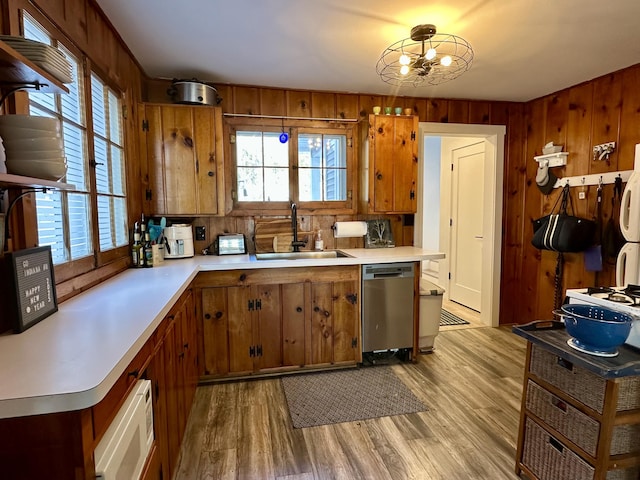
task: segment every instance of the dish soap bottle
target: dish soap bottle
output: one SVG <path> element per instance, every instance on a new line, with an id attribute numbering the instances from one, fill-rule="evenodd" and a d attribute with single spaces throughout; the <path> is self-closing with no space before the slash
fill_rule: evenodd
<path id="1" fill-rule="evenodd" d="M 315 250 L 318 251 L 322 251 L 324 248 L 324 244 L 323 240 L 321 236 L 321 230 L 318 230 L 316 235 L 315 242 Z"/>

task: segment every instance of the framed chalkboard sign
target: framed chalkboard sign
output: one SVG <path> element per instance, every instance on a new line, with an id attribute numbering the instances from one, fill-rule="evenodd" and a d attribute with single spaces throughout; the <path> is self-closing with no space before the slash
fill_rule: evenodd
<path id="1" fill-rule="evenodd" d="M 10 306 L 13 311 L 14 323 L 14 330 L 19 333 L 24 331 L 52 314 L 58 310 L 55 286 L 54 272 L 50 246 L 45 246 L 11 252 L 6 255 L 8 263 L 8 273 L 10 284 L 10 288 L 13 300 Z"/>

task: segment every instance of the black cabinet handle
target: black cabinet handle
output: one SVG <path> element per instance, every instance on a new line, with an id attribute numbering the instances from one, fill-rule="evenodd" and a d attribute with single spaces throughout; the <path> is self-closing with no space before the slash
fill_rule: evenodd
<path id="1" fill-rule="evenodd" d="M 315 307 L 314 308 L 314 312 L 319 312 L 320 310 L 321 309 L 317 306 Z"/>
<path id="2" fill-rule="evenodd" d="M 220 319 L 223 315 L 223 313 L 219 311 L 215 314 L 216 319 Z"/>
<path id="3" fill-rule="evenodd" d="M 213 177 L 214 176 L 214 172 L 210 171 L 209 170 L 208 175 L 209 177 Z"/>
<path id="4" fill-rule="evenodd" d="M 296 312 L 300 313 L 301 311 L 302 313 L 302 307 L 299 306 L 296 308 Z"/>
<path id="5" fill-rule="evenodd" d="M 211 315 L 208 313 L 207 312 L 204 316 L 204 318 L 208 320 L 209 319 L 211 318 Z"/>

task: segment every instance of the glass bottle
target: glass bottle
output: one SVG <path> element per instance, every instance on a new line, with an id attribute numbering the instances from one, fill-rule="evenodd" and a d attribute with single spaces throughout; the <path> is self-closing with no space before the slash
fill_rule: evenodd
<path id="1" fill-rule="evenodd" d="M 140 241 L 140 233 L 136 231 L 134 234 L 134 242 L 132 246 L 132 252 L 131 250 L 132 258 L 132 266 L 136 268 L 142 266 L 140 261 L 143 254 L 142 245 Z"/>
<path id="2" fill-rule="evenodd" d="M 153 267 L 153 254 L 152 245 L 150 240 L 150 236 L 149 232 L 145 232 L 144 255 L 144 267 Z"/>

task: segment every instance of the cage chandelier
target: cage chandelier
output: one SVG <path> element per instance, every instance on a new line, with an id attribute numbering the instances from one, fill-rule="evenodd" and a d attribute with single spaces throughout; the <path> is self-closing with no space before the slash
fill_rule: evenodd
<path id="1" fill-rule="evenodd" d="M 429 24 L 423 24 L 412 28 L 410 38 L 406 38 L 391 45 L 385 49 L 377 63 L 376 70 L 384 82 L 392 85 L 417 87 L 440 84 L 456 78 L 470 68 L 473 58 L 473 51 L 470 44 L 462 38 L 454 35 L 437 33 L 435 25 Z"/>

